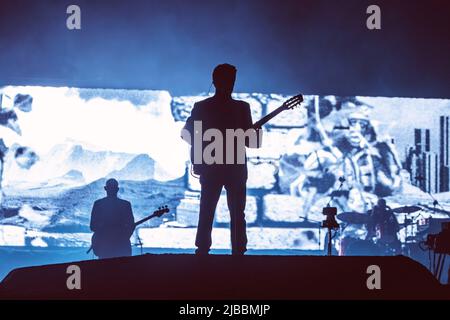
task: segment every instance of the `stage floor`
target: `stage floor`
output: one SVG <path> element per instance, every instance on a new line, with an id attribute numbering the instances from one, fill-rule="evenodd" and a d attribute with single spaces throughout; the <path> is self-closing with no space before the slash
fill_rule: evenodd
<path id="1" fill-rule="evenodd" d="M 204 256 L 198 256 L 191 254 L 146 254 L 138 256 L 99 260 L 90 260 L 15 269 L 1 282 L 0 295 L 3 299 L 110 299 L 169 300 L 298 300 L 321 299 L 441 299 L 450 298 L 446 287 L 442 286 L 423 265 L 409 258 L 401 256 L 391 257 L 366 257 L 362 256 L 344 257 L 335 256 L 261 255 L 234 256 L 219 254 Z M 80 288 L 69 288 L 75 272 Z"/>

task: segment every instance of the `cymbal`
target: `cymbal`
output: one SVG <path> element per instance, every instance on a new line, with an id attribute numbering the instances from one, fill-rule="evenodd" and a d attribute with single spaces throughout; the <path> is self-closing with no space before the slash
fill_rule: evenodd
<path id="1" fill-rule="evenodd" d="M 396 213 L 411 213 L 416 212 L 422 210 L 422 208 L 417 206 L 402 206 L 404 207 L 400 207 L 392 209 L 393 212 Z"/>
<path id="2" fill-rule="evenodd" d="M 347 223 L 356 224 L 364 224 L 368 223 L 369 217 L 367 214 L 360 213 L 354 212 L 345 212 L 338 214 L 336 217 L 340 220 Z"/>

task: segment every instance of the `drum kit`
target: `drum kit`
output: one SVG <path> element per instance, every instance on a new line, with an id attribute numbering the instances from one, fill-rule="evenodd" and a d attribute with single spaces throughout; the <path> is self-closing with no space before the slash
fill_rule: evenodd
<path id="1" fill-rule="evenodd" d="M 392 228 L 388 227 L 380 227 L 375 223 L 375 233 L 372 238 L 368 228 L 373 224 L 370 213 L 348 212 L 344 212 L 337 215 L 336 218 L 341 221 L 340 233 L 338 238 L 339 244 L 339 255 L 395 255 L 400 254 L 409 255 L 408 248 L 408 243 L 417 243 L 422 239 L 418 239 L 417 231 L 427 228 L 427 219 L 420 219 L 417 217 L 412 217 L 412 214 L 422 210 L 422 208 L 417 206 L 403 206 L 389 210 L 395 214 L 400 215 L 404 214 L 404 218 L 402 223 L 396 223 L 397 225 Z M 345 231 L 346 229 L 361 230 L 366 229 L 370 237 L 367 237 L 367 232 L 365 237 L 357 236 Z M 403 230 L 404 236 L 399 239 L 397 232 L 393 232 L 396 228 Z"/>

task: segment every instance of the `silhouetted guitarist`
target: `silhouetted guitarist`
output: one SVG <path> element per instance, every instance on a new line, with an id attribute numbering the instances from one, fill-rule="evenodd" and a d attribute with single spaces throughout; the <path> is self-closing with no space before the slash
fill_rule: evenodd
<path id="1" fill-rule="evenodd" d="M 94 252 L 100 259 L 107 258 L 125 256 L 131 256 L 132 252 L 130 238 L 133 233 L 135 225 L 130 201 L 123 200 L 117 197 L 119 185 L 116 179 L 108 179 L 104 188 L 107 194 L 105 198 L 95 201 L 92 211 L 90 227 L 94 234 L 92 241 L 92 248 Z"/>
<path id="2" fill-rule="evenodd" d="M 245 215 L 247 170 L 246 160 L 239 164 L 235 156 L 239 153 L 245 157 L 245 145 L 240 147 L 244 150 L 238 150 L 239 145 L 235 144 L 234 155 L 232 163 L 226 164 L 226 156 L 232 150 L 227 150 L 225 141 L 223 147 L 222 163 L 205 164 L 203 158 L 203 164 L 194 163 L 194 172 L 200 175 L 201 193 L 199 220 L 196 238 L 197 254 L 208 254 L 212 242 L 211 234 L 215 210 L 223 187 L 227 190 L 228 207 L 230 212 L 232 254 L 241 255 L 245 253 L 247 244 Z M 194 136 L 194 121 L 201 121 L 204 132 L 210 129 L 220 130 L 222 137 L 226 137 L 226 129 L 241 129 L 245 131 L 253 126 L 249 104 L 243 101 L 235 100 L 231 97 L 236 77 L 236 68 L 229 64 L 220 64 L 214 70 L 212 76 L 216 91 L 214 96 L 196 103 L 184 127 Z M 200 150 L 205 150 L 203 145 Z"/>
<path id="3" fill-rule="evenodd" d="M 282 111 L 293 108 L 304 99 L 301 95 L 295 97 L 254 124 L 253 125 L 250 106 L 247 102 L 232 99 L 232 94 L 236 78 L 236 68 L 229 64 L 222 64 L 215 67 L 212 76 L 215 89 L 215 95 L 195 104 L 190 116 L 187 120 L 181 137 L 192 145 L 191 156 L 195 174 L 200 175 L 201 192 L 199 220 L 196 238 L 197 254 L 208 254 L 212 242 L 211 234 L 216 207 L 224 186 L 227 192 L 227 202 L 230 213 L 232 255 L 243 255 L 247 249 L 246 223 L 245 218 L 247 169 L 246 152 L 246 147 L 257 148 L 261 147 L 261 126 Z M 227 135 L 228 131 L 240 132 L 248 132 L 249 136 L 244 139 Z M 213 137 L 209 137 L 206 133 L 207 131 L 219 133 L 222 138 L 222 144 Z M 214 161 L 208 161 L 205 157 L 211 149 L 214 149 Z M 200 140 L 195 137 L 197 131 L 202 131 L 203 135 Z M 201 130 L 197 128 L 196 124 L 201 123 Z M 209 149 L 212 144 L 219 147 Z M 233 143 L 229 143 L 231 139 L 235 139 Z M 196 143 L 202 143 L 199 148 Z M 205 140 L 212 142 L 205 144 Z M 197 150 L 200 150 L 200 158 Z M 185 135 L 185 131 L 190 133 Z"/>

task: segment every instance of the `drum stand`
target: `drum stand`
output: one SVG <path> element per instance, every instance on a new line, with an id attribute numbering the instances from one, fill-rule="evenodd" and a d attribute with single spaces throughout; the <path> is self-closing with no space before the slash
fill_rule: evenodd
<path id="1" fill-rule="evenodd" d="M 441 277 L 444 265 L 445 265 L 446 253 L 437 253 L 439 254 L 433 253 L 434 257 L 433 258 L 433 274 L 435 277 L 439 282 L 441 281 Z M 436 265 L 436 263 L 436 255 L 438 255 L 438 260 Z M 450 282 L 450 280 L 446 280 L 448 281 L 449 284 Z M 449 270 L 449 275 L 450 273 L 450 268 Z"/>
<path id="2" fill-rule="evenodd" d="M 137 243 L 135 243 L 135 246 L 139 246 L 140 248 L 140 254 L 143 255 L 143 241 L 142 243 L 141 239 L 137 233 L 136 236 Z"/>

